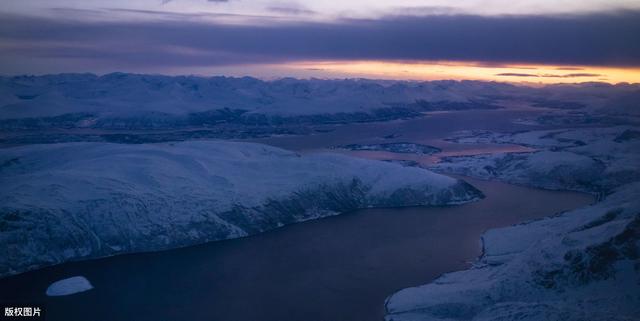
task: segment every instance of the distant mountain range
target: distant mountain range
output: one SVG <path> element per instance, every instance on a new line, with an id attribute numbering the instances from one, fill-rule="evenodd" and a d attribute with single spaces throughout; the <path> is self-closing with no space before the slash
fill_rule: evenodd
<path id="1" fill-rule="evenodd" d="M 249 125 L 274 125 L 294 123 L 338 123 L 385 120 L 419 116 L 424 111 L 499 108 L 512 101 L 522 101 L 531 106 L 564 109 L 604 108 L 608 112 L 619 110 L 638 113 L 634 107 L 640 96 L 640 84 L 622 84 L 586 83 L 574 85 L 552 85 L 539 88 L 492 82 L 470 81 L 433 81 L 429 82 L 383 81 L 360 79 L 329 80 L 311 79 L 305 80 L 289 78 L 267 81 L 251 78 L 146 75 L 122 73 L 113 73 L 101 76 L 90 74 L 66 74 L 35 76 L 0 77 L 0 128 L 10 129 L 57 128 L 166 128 L 204 126 L 215 126 L 222 123 Z"/>

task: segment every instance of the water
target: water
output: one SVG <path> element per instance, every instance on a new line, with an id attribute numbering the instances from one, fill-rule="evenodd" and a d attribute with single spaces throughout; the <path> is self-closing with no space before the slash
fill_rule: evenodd
<path id="1" fill-rule="evenodd" d="M 429 114 L 421 118 L 371 123 L 365 123 L 334 126 L 332 131 L 308 136 L 284 136 L 255 139 L 250 140 L 276 146 L 286 149 L 301 151 L 314 151 L 345 144 L 364 143 L 412 142 L 436 146 L 446 151 L 458 152 L 470 149 L 483 149 L 488 152 L 495 148 L 522 148 L 521 146 L 511 145 L 483 144 L 455 144 L 444 139 L 459 131 L 475 131 L 490 130 L 500 132 L 512 132 L 526 130 L 560 128 L 556 126 L 534 126 L 515 123 L 516 119 L 529 116 L 540 115 L 541 111 L 504 110 L 472 110 Z M 394 135 L 393 139 L 384 139 L 388 135 Z"/>
<path id="2" fill-rule="evenodd" d="M 480 235 L 488 228 L 510 225 L 590 204 L 592 196 L 579 193 L 540 190 L 489 181 L 467 180 L 483 191 L 488 197 L 481 201 L 460 206 L 433 208 L 366 209 L 334 217 L 292 225 L 255 236 L 160 252 L 125 255 L 102 259 L 64 264 L 0 280 L 0 300 L 11 301 L 45 302 L 49 320 L 176 320 L 273 321 L 294 320 L 317 321 L 348 320 L 382 320 L 384 298 L 400 289 L 426 283 L 445 272 L 463 269 L 481 253 Z M 75 275 L 85 275 L 95 288 L 90 291 L 66 297 L 47 297 L 43 294 L 51 282 Z"/>
<path id="3" fill-rule="evenodd" d="M 426 166 L 438 161 L 441 157 L 516 152 L 531 152 L 535 149 L 518 145 L 485 143 L 479 144 L 457 144 L 446 139 L 461 131 L 482 131 L 511 132 L 541 129 L 550 129 L 563 128 L 558 126 L 538 126 L 524 125 L 513 121 L 519 118 L 541 114 L 541 110 L 532 110 L 509 109 L 507 110 L 473 110 L 449 112 L 431 113 L 421 118 L 383 122 L 354 124 L 334 126 L 331 131 L 305 136 L 282 136 L 247 140 L 249 141 L 267 144 L 302 153 L 330 152 L 347 154 L 353 156 L 381 160 L 412 160 Z M 391 142 L 409 142 L 434 146 L 439 148 L 443 151 L 432 156 L 374 151 L 354 151 L 342 149 L 335 149 L 335 147 L 350 144 L 366 144 L 387 143 Z"/>

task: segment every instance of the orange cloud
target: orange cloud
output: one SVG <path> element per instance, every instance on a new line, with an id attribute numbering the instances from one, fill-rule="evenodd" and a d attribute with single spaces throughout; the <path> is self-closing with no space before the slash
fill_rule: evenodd
<path id="1" fill-rule="evenodd" d="M 290 63 L 279 65 L 270 65 L 275 69 L 285 69 L 298 76 L 338 78 L 347 77 L 353 77 L 389 79 L 426 80 L 438 80 L 445 79 L 464 80 L 462 79 L 514 82 L 555 83 L 570 83 L 594 81 L 601 81 L 611 83 L 627 82 L 632 83 L 640 83 L 640 68 L 584 66 L 534 65 L 528 64 L 506 65 L 489 65 L 481 63 L 443 62 L 431 62 L 365 61 L 310 61 Z"/>

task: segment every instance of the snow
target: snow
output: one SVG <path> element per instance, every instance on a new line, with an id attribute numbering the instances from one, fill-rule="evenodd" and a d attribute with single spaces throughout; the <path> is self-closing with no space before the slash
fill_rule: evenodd
<path id="1" fill-rule="evenodd" d="M 629 129 L 624 127 L 609 127 L 526 132 L 513 134 L 482 133 L 480 139 L 533 146 L 541 150 L 531 153 L 449 157 L 433 167 L 437 170 L 548 188 L 585 190 L 607 196 L 593 205 L 532 222 L 488 231 L 482 237 L 484 253 L 469 270 L 445 274 L 430 284 L 404 289 L 390 296 L 385 303 L 387 321 L 424 320 L 580 320 L 640 320 L 640 202 L 640 183 L 637 139 L 620 140 L 616 138 Z M 467 135 L 464 142 L 472 142 L 472 135 Z"/>
<path id="2" fill-rule="evenodd" d="M 371 80 L 325 80 L 313 79 L 307 80 L 288 78 L 271 81 L 264 81 L 253 78 L 212 77 L 143 75 L 120 73 L 115 73 L 102 76 L 87 74 L 69 74 L 32 77 L 0 77 L 0 118 L 12 118 L 53 116 L 68 113 L 88 113 L 113 116 L 127 116 L 149 112 L 177 115 L 225 108 L 246 110 L 253 113 L 275 115 L 304 115 L 365 112 L 386 108 L 398 103 L 413 103 L 417 100 L 467 102 L 478 99 L 485 87 L 499 87 L 512 88 L 508 85 L 477 82 L 430 82 L 420 83 L 398 82 L 391 85 Z"/>
<path id="3" fill-rule="evenodd" d="M 81 276 L 72 277 L 60 280 L 53 283 L 47 288 L 46 293 L 47 296 L 65 296 L 87 291 L 93 289 L 93 287 L 89 281 L 85 277 Z"/>
<path id="4" fill-rule="evenodd" d="M 600 185 L 594 185 L 595 181 L 601 180 L 605 167 L 601 162 L 590 157 L 568 152 L 541 151 L 532 153 L 499 153 L 487 155 L 451 157 L 443 158 L 443 161 L 432 166 L 432 170 L 449 173 L 472 176 L 485 179 L 500 179 L 511 183 L 539 187 L 549 189 L 565 189 L 590 192 L 598 192 Z"/>
<path id="5" fill-rule="evenodd" d="M 640 85 L 588 85 L 548 86 L 537 88 L 491 82 L 471 81 L 390 82 L 361 79 L 330 80 L 289 78 L 267 81 L 250 78 L 145 75 L 121 73 L 114 73 L 101 76 L 89 74 L 67 74 L 36 76 L 0 77 L 0 118 L 5 119 L 32 117 L 49 117 L 67 114 L 85 114 L 86 118 L 77 120 L 77 127 L 90 125 L 100 118 L 111 118 L 117 121 L 128 117 L 165 118 L 215 110 L 242 110 L 255 115 L 290 116 L 367 113 L 394 107 L 417 109 L 439 104 L 451 108 L 476 108 L 499 105 L 501 101 L 515 100 L 528 102 L 543 107 L 571 104 L 580 106 L 584 105 L 604 113 L 619 112 L 609 106 L 620 106 L 620 97 L 627 97 L 624 104 L 633 105 L 640 89 Z M 542 102 L 539 97 L 547 97 Z"/>
<path id="6" fill-rule="evenodd" d="M 475 200 L 483 196 L 480 192 L 464 182 L 418 168 L 327 153 L 304 155 L 260 144 L 207 141 L 192 141 L 179 143 L 147 144 L 70 143 L 26 146 L 0 150 L 0 221 L 4 229 L 0 236 L 0 275 L 12 274 L 73 259 L 98 257 L 131 252 L 158 250 L 250 235 L 288 224 L 333 215 L 360 208 L 423 205 L 451 205 Z"/>
<path id="7" fill-rule="evenodd" d="M 640 139 L 621 140 L 616 138 L 633 128 L 628 126 L 618 126 L 614 127 L 569 129 L 545 131 L 534 131 L 508 134 L 500 133 L 479 133 L 478 141 L 485 142 L 523 145 L 539 150 L 531 153 L 516 153 L 444 158 L 442 162 L 432 167 L 432 170 L 474 176 L 487 179 L 495 178 L 509 182 L 551 189 L 566 189 L 598 193 L 628 183 L 640 180 L 640 172 L 637 167 L 640 162 Z M 464 143 L 474 143 L 473 133 L 464 133 L 452 140 Z"/>

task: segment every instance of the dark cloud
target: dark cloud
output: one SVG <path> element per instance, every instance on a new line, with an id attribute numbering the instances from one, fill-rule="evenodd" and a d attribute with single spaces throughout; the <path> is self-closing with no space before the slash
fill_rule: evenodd
<path id="1" fill-rule="evenodd" d="M 584 77 L 600 77 L 604 75 L 592 73 L 571 73 L 569 74 L 558 75 L 556 74 L 548 74 L 542 75 L 542 77 L 561 78 L 565 78 Z"/>
<path id="2" fill-rule="evenodd" d="M 604 75 L 592 73 L 571 73 L 573 74 L 563 75 L 566 77 L 597 77 L 604 76 Z"/>
<path id="3" fill-rule="evenodd" d="M 228 14 L 213 14 L 209 13 L 181 14 L 148 10 L 128 11 L 153 16 L 171 16 L 172 19 L 141 19 L 137 22 L 121 22 L 94 20 L 49 19 L 23 16 L 0 16 L 0 72 L 28 64 L 31 59 L 39 59 L 41 69 L 46 69 L 46 58 L 55 66 L 57 58 L 91 60 L 98 66 L 122 68 L 134 65 L 155 68 L 160 72 L 171 66 L 200 66 L 311 60 L 350 60 L 354 59 L 416 61 L 422 60 L 479 61 L 489 65 L 516 63 L 538 63 L 568 65 L 599 65 L 640 66 L 640 41 L 636 40 L 640 32 L 640 12 L 628 12 L 571 16 L 504 16 L 488 17 L 464 15 L 451 15 L 419 17 L 392 17 L 373 20 L 343 20 L 330 23 L 291 22 L 223 25 L 214 23 L 218 19 L 227 18 Z M 202 22 L 203 17 L 212 22 Z"/>
<path id="4" fill-rule="evenodd" d="M 78 14 L 83 16 L 90 15 L 103 15 L 104 11 L 100 10 L 88 9 L 73 8 L 65 7 L 52 7 L 54 8 L 49 8 L 50 11 L 56 14 L 66 15 L 71 14 Z"/>
<path id="5" fill-rule="evenodd" d="M 499 73 L 495 75 L 498 76 L 503 76 L 520 77 L 539 77 L 539 76 L 535 74 L 521 73 Z"/>

